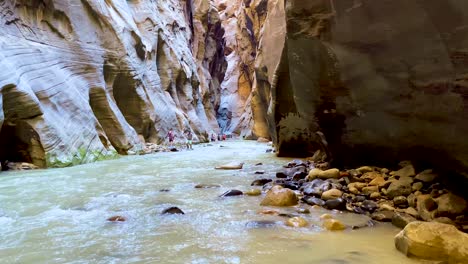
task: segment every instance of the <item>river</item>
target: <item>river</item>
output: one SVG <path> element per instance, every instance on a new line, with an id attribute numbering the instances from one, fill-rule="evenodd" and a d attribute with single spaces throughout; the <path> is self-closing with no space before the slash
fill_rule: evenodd
<path id="1" fill-rule="evenodd" d="M 394 248 L 393 237 L 400 231 L 389 224 L 379 224 L 375 227 L 339 232 L 324 231 L 320 226 L 320 215 L 329 211 L 311 208 L 311 214 L 302 216 L 312 223 L 310 227 L 298 229 L 287 227 L 281 222 L 286 218 L 258 214 L 261 197 L 217 197 L 228 189 L 249 190 L 251 181 L 259 177 L 253 173 L 261 169 L 272 175 L 289 160 L 279 158 L 265 152 L 267 145 L 251 141 L 228 141 L 210 146 L 198 144 L 193 151 L 124 157 L 119 159 L 69 168 L 19 172 L 1 172 L 0 177 L 0 263 L 104 263 L 320 263 L 329 264 L 380 263 L 423 263 L 405 257 Z M 219 171 L 212 168 L 231 161 L 242 161 L 246 163 L 242 171 Z M 331 213 L 348 224 L 363 222 L 365 218 L 358 215 Z M 248 222 L 256 220 L 275 220 L 279 225 L 269 228 L 254 228 Z M 179 206 L 186 215 L 160 215 L 161 211 L 170 206 Z M 222 188 L 206 189 L 194 189 L 197 183 L 220 184 Z M 127 222 L 112 223 L 105 220 L 114 215 L 126 216 Z M 293 208 L 280 210 L 293 212 Z M 160 192 L 166 188 L 170 192 Z"/>

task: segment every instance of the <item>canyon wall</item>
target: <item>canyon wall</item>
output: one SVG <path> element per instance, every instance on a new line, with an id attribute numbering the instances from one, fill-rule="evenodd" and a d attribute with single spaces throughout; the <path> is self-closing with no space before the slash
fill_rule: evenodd
<path id="1" fill-rule="evenodd" d="M 391 162 L 395 160 L 410 159 L 461 173 L 468 171 L 468 76 L 468 2 L 455 0 L 447 1 L 438 0 L 422 1 L 417 0 L 353 1 L 313 0 L 269 1 L 267 18 L 256 61 L 255 71 L 254 98 L 258 107 L 254 109 L 255 131 L 270 131 L 280 155 L 309 155 L 318 149 L 327 149 L 329 158 L 338 164 Z"/>
<path id="2" fill-rule="evenodd" d="M 220 131 L 215 115 L 220 103 L 219 89 L 226 67 L 222 42 L 223 33 L 217 10 L 209 0 L 126 1 L 122 0 L 3 0 L 0 4 L 0 160 L 26 161 L 42 167 L 68 163 L 74 158 L 84 158 L 84 162 L 115 153 L 126 154 L 130 151 L 140 151 L 146 142 L 162 143 L 169 129 L 173 128 L 181 140 L 184 131 L 191 130 L 199 141 L 206 140 L 209 133 Z"/>
<path id="3" fill-rule="evenodd" d="M 218 112 L 218 121 L 221 127 L 223 133 L 240 135 L 245 138 L 253 138 L 259 136 L 252 131 L 254 125 L 254 120 L 252 112 L 253 107 L 252 104 L 254 79 L 255 59 L 257 55 L 258 44 L 260 40 L 268 10 L 268 0 L 253 0 L 249 1 L 239 0 L 215 0 L 225 33 L 224 38 L 225 52 L 227 64 L 227 70 L 221 85 L 221 100 Z"/>

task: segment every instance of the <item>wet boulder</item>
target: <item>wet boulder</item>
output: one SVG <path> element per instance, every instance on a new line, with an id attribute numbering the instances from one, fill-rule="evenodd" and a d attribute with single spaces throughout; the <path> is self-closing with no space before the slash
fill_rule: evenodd
<path id="1" fill-rule="evenodd" d="M 340 231 L 346 229 L 346 227 L 341 221 L 334 219 L 325 219 L 323 222 L 323 227 L 327 229 L 327 230 L 334 231 Z"/>
<path id="2" fill-rule="evenodd" d="M 286 222 L 286 225 L 291 227 L 300 228 L 308 226 L 308 223 L 304 218 L 300 217 L 291 217 L 293 218 L 289 218 Z"/>
<path id="3" fill-rule="evenodd" d="M 168 208 L 163 210 L 161 214 L 185 214 L 180 208 L 176 207 L 170 207 Z"/>
<path id="4" fill-rule="evenodd" d="M 262 192 L 260 191 L 262 190 L 256 189 L 251 189 L 253 190 L 246 191 L 245 194 L 249 196 L 260 196 Z"/>
<path id="5" fill-rule="evenodd" d="M 337 189 L 333 189 L 326 191 L 322 193 L 321 199 L 324 200 L 329 200 L 339 198 L 343 195 L 343 192 Z"/>
<path id="6" fill-rule="evenodd" d="M 292 206 L 297 205 L 298 201 L 297 194 L 296 196 L 295 192 L 289 189 L 281 187 L 282 186 L 273 186 L 267 193 L 260 205 L 265 206 Z"/>
<path id="7" fill-rule="evenodd" d="M 107 221 L 112 222 L 125 222 L 127 219 L 125 217 L 121 216 L 111 216 L 113 217 L 109 217 L 107 220 Z"/>
<path id="8" fill-rule="evenodd" d="M 215 169 L 220 170 L 238 170 L 243 168 L 244 163 L 242 162 L 232 162 L 230 163 L 215 167 Z"/>
<path id="9" fill-rule="evenodd" d="M 312 169 L 309 173 L 307 178 L 308 178 L 309 181 L 317 178 L 324 179 L 329 179 L 333 178 L 337 179 L 341 177 L 340 171 L 337 169 L 319 170 L 321 169 Z"/>
<path id="10" fill-rule="evenodd" d="M 221 195 L 219 196 L 222 197 L 226 197 L 239 196 L 243 195 L 243 192 L 239 190 L 231 190 L 227 191 Z"/>
<path id="11" fill-rule="evenodd" d="M 268 179 L 262 178 L 263 179 L 258 179 L 254 180 L 251 184 L 251 186 L 262 186 L 270 182 L 272 182 L 272 179 Z"/>
<path id="12" fill-rule="evenodd" d="M 330 210 L 346 210 L 346 202 L 344 199 L 340 198 L 334 198 L 336 199 L 331 199 L 326 201 L 324 207 Z"/>
<path id="13" fill-rule="evenodd" d="M 324 206 L 326 202 L 318 198 L 311 196 L 306 196 L 302 198 L 302 202 L 303 201 L 308 204 L 314 206 L 312 205 Z"/>
<path id="14" fill-rule="evenodd" d="M 430 260 L 445 261 L 449 263 L 465 263 L 468 259 L 468 235 L 457 230 L 454 226 L 435 222 L 421 222 L 417 221 L 408 224 L 395 238 L 395 246 L 399 251 L 408 256 Z"/>

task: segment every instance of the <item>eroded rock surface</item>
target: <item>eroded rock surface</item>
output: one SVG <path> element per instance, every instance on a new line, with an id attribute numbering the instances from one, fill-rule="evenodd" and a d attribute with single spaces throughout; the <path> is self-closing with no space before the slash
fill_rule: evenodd
<path id="1" fill-rule="evenodd" d="M 468 3 L 463 1 L 430 1 L 426 2 L 401 0 L 385 1 L 334 1 L 312 0 L 308 1 L 292 0 L 285 2 L 280 0 L 269 2 L 268 13 L 259 47 L 255 70 L 254 101 L 259 102 L 259 107 L 253 110 L 255 116 L 264 118 L 255 119 L 255 127 L 267 128 L 273 138 L 281 156 L 299 153 L 310 155 L 319 148 L 330 150 L 330 157 L 337 163 L 351 163 L 357 161 L 397 161 L 397 157 L 428 162 L 460 172 L 466 171 L 468 167 L 468 141 L 464 140 L 468 127 L 465 121 L 468 116 L 468 28 Z"/>
<path id="2" fill-rule="evenodd" d="M 215 117 L 220 98 L 218 91 L 224 72 L 224 52 L 219 40 L 223 34 L 217 10 L 208 0 L 186 1 L 109 1 L 87 0 L 80 1 L 38 0 L 8 0 L 0 2 L 0 160 L 31 162 L 40 167 L 69 164 L 74 158 L 84 162 L 115 153 L 125 154 L 129 151 L 140 151 L 145 142 L 162 143 L 170 127 L 183 139 L 183 131 L 192 130 L 196 140 L 205 140 L 209 132 L 220 130 Z"/>

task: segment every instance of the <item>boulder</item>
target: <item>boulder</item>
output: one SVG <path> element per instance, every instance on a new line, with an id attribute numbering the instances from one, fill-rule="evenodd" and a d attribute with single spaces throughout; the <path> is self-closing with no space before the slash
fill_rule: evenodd
<path id="1" fill-rule="evenodd" d="M 375 202 L 368 200 L 364 200 L 366 201 L 362 202 L 361 208 L 364 210 L 371 212 L 372 212 L 379 208 L 379 206 Z"/>
<path id="2" fill-rule="evenodd" d="M 379 191 L 379 187 L 377 186 L 367 186 L 362 189 L 362 193 L 365 195 L 369 195 L 376 192 L 378 193 Z"/>
<path id="3" fill-rule="evenodd" d="M 351 189 L 351 188 L 355 188 L 359 190 L 361 190 L 368 185 L 366 184 L 368 183 L 358 182 L 355 182 L 348 184 L 348 188 Z"/>
<path id="4" fill-rule="evenodd" d="M 417 218 L 419 217 L 418 211 L 414 208 L 413 207 L 409 207 L 405 209 L 404 212 L 405 213 L 414 217 Z"/>
<path id="5" fill-rule="evenodd" d="M 437 214 L 439 216 L 456 217 L 456 216 L 464 214 L 467 210 L 468 209 L 468 205 L 467 201 L 463 198 L 459 196 L 455 195 L 451 193 L 449 193 L 442 195 L 436 199 L 437 205 L 438 203 Z"/>
<path id="6" fill-rule="evenodd" d="M 306 196 L 302 198 L 302 202 L 303 201 L 308 204 L 313 206 L 314 205 L 322 206 L 325 205 L 325 201 L 322 200 L 318 198 L 311 196 Z"/>
<path id="7" fill-rule="evenodd" d="M 340 171 L 337 169 L 322 170 L 318 169 L 315 168 L 310 171 L 307 178 L 309 181 L 313 180 L 317 178 L 324 179 L 337 179 L 341 177 Z"/>
<path id="8" fill-rule="evenodd" d="M 262 143 L 268 143 L 271 141 L 269 139 L 261 137 L 260 136 L 257 140 L 257 142 Z"/>
<path id="9" fill-rule="evenodd" d="M 276 185 L 269 190 L 260 205 L 265 206 L 292 206 L 297 205 L 298 201 L 298 199 L 294 191 L 291 190 L 280 186 Z"/>
<path id="10" fill-rule="evenodd" d="M 369 166 L 361 166 L 363 167 L 359 167 L 359 168 L 355 170 L 362 174 L 369 172 L 372 172 L 373 170 L 373 168 Z"/>
<path id="11" fill-rule="evenodd" d="M 412 190 L 413 192 L 420 191 L 424 186 L 422 182 L 415 182 L 417 183 L 413 183 L 412 188 Z"/>
<path id="12" fill-rule="evenodd" d="M 326 201 L 327 200 L 329 200 L 339 198 L 343 195 L 343 192 L 337 189 L 333 189 L 323 192 L 321 198 Z"/>
<path id="13" fill-rule="evenodd" d="M 242 162 L 232 162 L 230 163 L 215 167 L 215 169 L 220 170 L 238 170 L 243 168 L 244 163 Z"/>
<path id="14" fill-rule="evenodd" d="M 289 218 L 286 222 L 286 225 L 292 227 L 300 228 L 308 226 L 308 222 L 303 218 L 299 217 L 291 217 L 293 218 Z"/>
<path id="15" fill-rule="evenodd" d="M 381 177 L 381 174 L 377 172 L 366 172 L 368 173 L 364 173 L 361 177 L 361 179 L 367 182 L 370 182 L 379 177 Z"/>
<path id="16" fill-rule="evenodd" d="M 346 210 L 346 202 L 344 199 L 340 198 L 335 198 L 337 199 L 331 199 L 326 201 L 324 207 L 330 210 Z"/>
<path id="17" fill-rule="evenodd" d="M 430 169 L 422 172 L 417 175 L 416 174 L 415 180 L 417 180 L 426 183 L 430 183 L 434 181 L 438 176 L 438 175 L 431 170 Z"/>
<path id="18" fill-rule="evenodd" d="M 377 221 L 386 222 L 391 222 L 393 218 L 395 213 L 391 211 L 386 210 L 382 211 L 374 212 L 371 216 L 372 219 Z"/>
<path id="19" fill-rule="evenodd" d="M 272 179 L 267 179 L 261 178 L 263 179 L 258 179 L 254 180 L 251 184 L 251 186 L 262 186 L 270 182 L 272 182 Z"/>
<path id="20" fill-rule="evenodd" d="M 323 227 L 327 229 L 327 230 L 334 231 L 338 231 L 346 229 L 346 227 L 343 223 L 338 220 L 334 219 L 325 219 L 323 223 Z"/>
<path id="21" fill-rule="evenodd" d="M 331 219 L 334 217 L 332 215 L 328 214 L 324 214 L 320 216 L 320 219 L 324 220 L 325 219 Z"/>
<path id="22" fill-rule="evenodd" d="M 412 191 L 412 180 L 409 179 L 411 178 L 402 177 L 400 180 L 392 182 L 388 188 L 387 191 L 387 196 L 391 199 L 398 196 L 408 196 Z"/>
<path id="23" fill-rule="evenodd" d="M 407 208 L 408 206 L 408 202 L 406 197 L 404 196 L 398 196 L 393 199 L 393 204 L 394 202 L 395 207 L 403 208 Z"/>
<path id="24" fill-rule="evenodd" d="M 224 197 L 239 196 L 243 195 L 243 192 L 239 190 L 231 190 L 227 191 L 221 195 L 220 196 L 220 197 Z"/>
<path id="25" fill-rule="evenodd" d="M 399 228 L 405 228 L 405 226 L 412 222 L 414 222 L 418 220 L 414 217 L 410 215 L 402 213 L 395 213 L 393 217 L 392 216 L 392 221 L 391 221 L 393 225 Z"/>
<path id="26" fill-rule="evenodd" d="M 415 169 L 414 169 L 413 165 L 409 164 L 399 170 L 392 173 L 391 174 L 392 176 L 407 177 L 412 177 L 416 175 L 415 173 Z"/>
<path id="27" fill-rule="evenodd" d="M 468 259 L 468 235 L 457 230 L 454 226 L 435 222 L 417 222 L 410 222 L 395 238 L 395 245 L 397 249 L 407 256 L 415 257 L 429 260 L 446 261 L 449 263 L 465 263 Z"/>
<path id="28" fill-rule="evenodd" d="M 246 191 L 245 194 L 249 196 L 260 196 L 262 192 L 261 190 L 257 189 L 251 189 L 253 190 Z"/>
<path id="29" fill-rule="evenodd" d="M 371 186 L 384 186 L 384 185 L 386 181 L 383 176 L 379 176 L 375 178 L 368 184 Z"/>
<path id="30" fill-rule="evenodd" d="M 437 204 L 432 198 L 430 195 L 419 195 L 417 198 L 417 209 L 418 213 L 423 220 L 428 221 L 432 220 L 434 218 L 435 214 L 435 209 L 437 209 Z"/>
<path id="31" fill-rule="evenodd" d="M 374 200 L 380 199 L 381 198 L 381 194 L 378 192 L 373 192 L 372 194 L 371 192 L 370 198 Z"/>
<path id="32" fill-rule="evenodd" d="M 169 208 L 168 208 L 162 211 L 162 214 L 185 214 L 180 208 L 176 207 L 171 207 Z"/>

